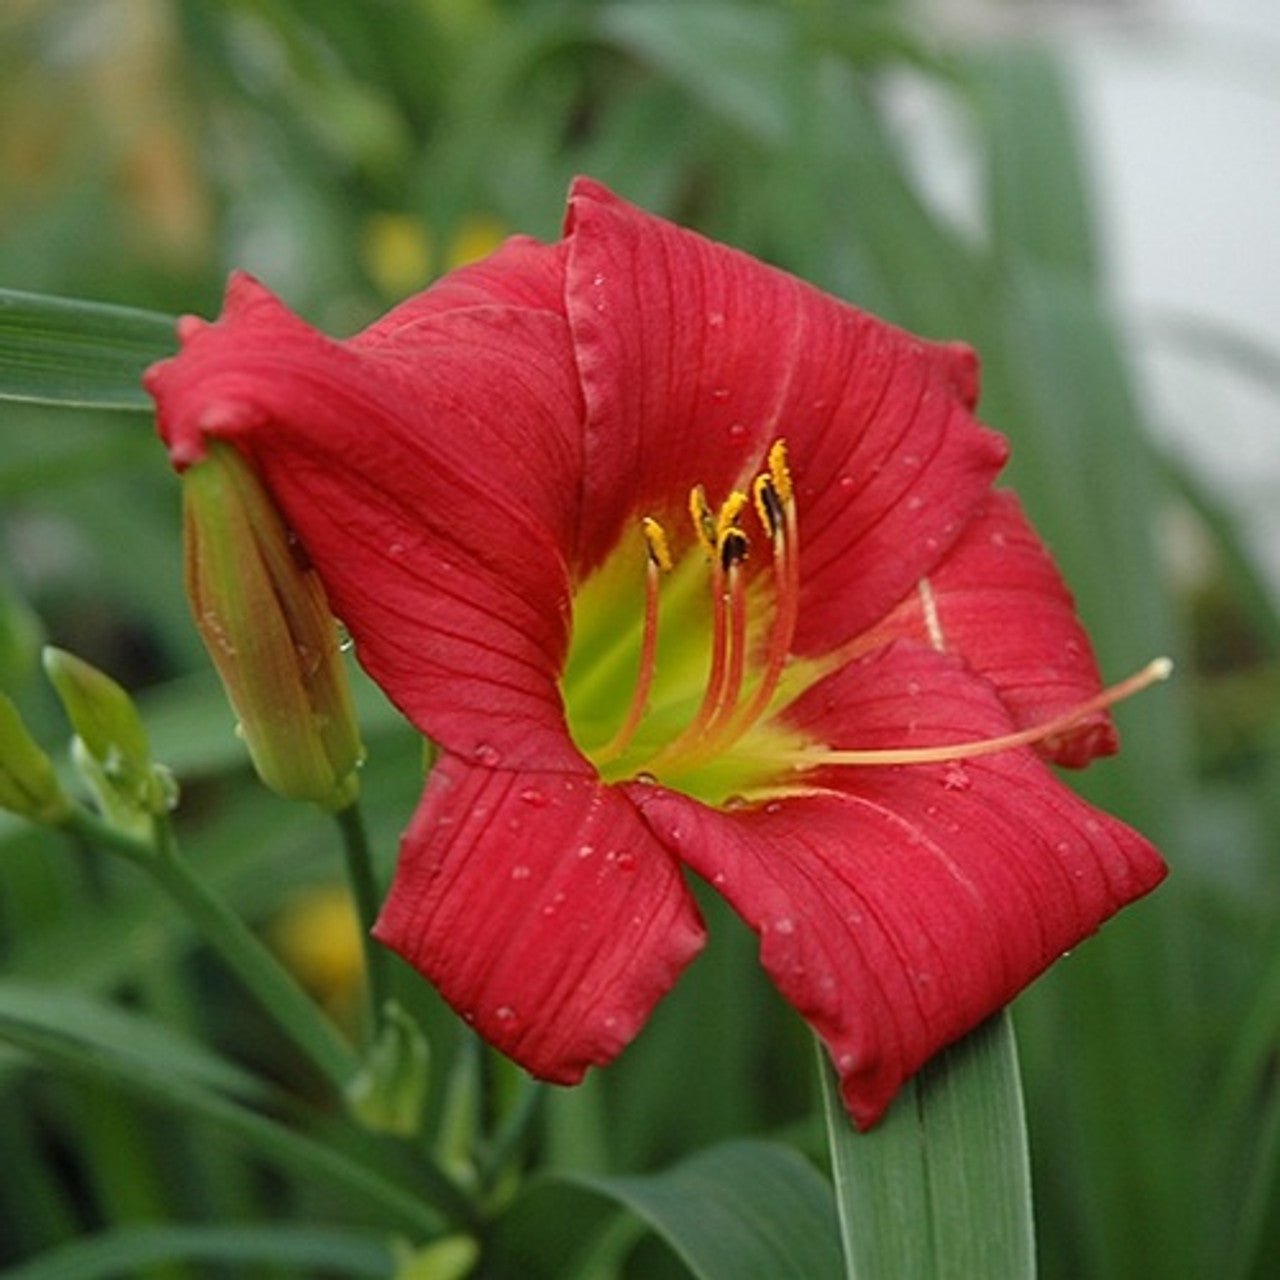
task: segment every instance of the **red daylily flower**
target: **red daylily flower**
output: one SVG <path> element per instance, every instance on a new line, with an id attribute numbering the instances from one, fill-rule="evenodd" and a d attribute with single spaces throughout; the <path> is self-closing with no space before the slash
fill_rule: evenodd
<path id="1" fill-rule="evenodd" d="M 368 672 L 441 752 L 410 828 L 376 935 L 418 967 L 478 1032 L 541 1078 L 569 1084 L 620 1052 L 704 941 L 703 925 L 681 867 L 706 878 L 759 934 L 764 968 L 829 1047 L 853 1119 L 867 1127 L 925 1059 L 998 1009 L 1064 952 L 1164 876 L 1161 859 L 1138 834 L 1074 796 L 1045 763 L 1081 765 L 1117 746 L 1091 650 L 1057 571 L 1011 495 L 991 489 L 1007 448 L 973 418 L 977 365 L 967 348 L 924 343 L 737 252 L 641 212 L 588 180 L 572 190 L 564 239 L 549 246 L 516 237 L 485 261 L 455 272 L 345 343 L 320 336 L 247 275 L 233 277 L 220 321 L 183 320 L 181 353 L 147 375 L 174 466 L 190 465 L 214 438 L 232 441 L 259 472 L 314 565 Z"/>

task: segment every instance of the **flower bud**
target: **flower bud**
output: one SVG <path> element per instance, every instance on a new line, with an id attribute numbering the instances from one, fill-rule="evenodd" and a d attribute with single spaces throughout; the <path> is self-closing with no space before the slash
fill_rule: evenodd
<path id="1" fill-rule="evenodd" d="M 369 1127 L 378 1131 L 410 1137 L 419 1131 L 427 1095 L 430 1071 L 429 1045 L 419 1026 L 397 1002 L 389 1001 L 383 1009 L 377 1034 L 369 1048 L 363 1067 L 347 1086 L 346 1097 L 352 1112 Z"/>
<path id="2" fill-rule="evenodd" d="M 65 820 L 71 812 L 71 803 L 58 782 L 51 761 L 29 734 L 14 704 L 0 693 L 0 808 L 37 823 L 55 825 Z"/>
<path id="3" fill-rule="evenodd" d="M 151 818 L 172 809 L 177 793 L 168 770 L 154 763 L 142 719 L 129 693 L 112 678 L 72 653 L 49 646 L 42 653 L 44 668 L 76 733 L 71 757 L 106 818 L 116 827 L 144 838 L 151 830 Z"/>
<path id="4" fill-rule="evenodd" d="M 363 755 L 350 689 L 339 648 L 338 632 L 318 576 L 304 560 L 273 503 L 247 462 L 231 445 L 211 441 L 205 456 L 182 472 L 187 590 L 198 628 L 225 687 L 256 770 L 266 786 L 287 797 L 311 801 L 334 811 L 350 804 L 358 793 L 357 770 Z"/>

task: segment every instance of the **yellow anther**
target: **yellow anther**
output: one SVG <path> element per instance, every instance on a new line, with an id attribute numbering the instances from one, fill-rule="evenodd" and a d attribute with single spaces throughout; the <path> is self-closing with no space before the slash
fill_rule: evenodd
<path id="1" fill-rule="evenodd" d="M 719 548 L 731 530 L 736 530 L 742 512 L 749 503 L 748 495 L 736 490 L 731 492 L 722 505 L 716 520 L 716 544 Z"/>
<path id="2" fill-rule="evenodd" d="M 776 538 L 784 523 L 782 507 L 770 474 L 759 474 L 753 483 L 753 499 L 760 522 L 771 540 Z"/>
<path id="3" fill-rule="evenodd" d="M 708 557 L 715 556 L 718 538 L 717 520 L 707 500 L 705 490 L 700 484 L 691 489 L 689 500 L 689 510 L 699 542 Z"/>
<path id="4" fill-rule="evenodd" d="M 744 532 L 735 526 L 729 526 L 721 536 L 718 551 L 721 567 L 727 572 L 733 567 L 742 563 L 747 558 L 749 546 L 748 538 Z"/>
<path id="5" fill-rule="evenodd" d="M 650 560 L 662 573 L 670 573 L 674 566 L 665 532 L 659 522 L 647 516 L 642 519 L 642 529 L 647 545 Z"/>
<path id="6" fill-rule="evenodd" d="M 779 501 L 785 506 L 793 500 L 793 487 L 787 459 L 785 440 L 779 439 L 771 447 L 768 454 L 769 474 Z"/>

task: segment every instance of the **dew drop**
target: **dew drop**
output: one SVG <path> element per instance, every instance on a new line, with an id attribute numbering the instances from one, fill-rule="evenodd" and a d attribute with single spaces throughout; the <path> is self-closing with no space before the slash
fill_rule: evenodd
<path id="1" fill-rule="evenodd" d="M 642 785 L 651 786 L 658 784 L 656 776 L 649 772 L 641 771 L 634 775 L 633 781 Z"/>
<path id="2" fill-rule="evenodd" d="M 476 763 L 489 768 L 495 768 L 501 763 L 502 757 L 498 749 L 489 744 L 482 743 L 476 746 L 472 753 L 472 758 Z"/>
<path id="3" fill-rule="evenodd" d="M 615 861 L 619 870 L 625 872 L 631 872 L 635 870 L 636 866 L 636 860 L 634 854 L 627 851 L 621 851 L 617 853 Z"/>
<path id="4" fill-rule="evenodd" d="M 745 797 L 739 794 L 732 794 L 723 801 L 722 808 L 728 811 L 732 811 L 745 809 L 749 803 Z"/>
<path id="5" fill-rule="evenodd" d="M 747 435 L 747 428 L 745 424 L 741 422 L 732 422 L 727 429 L 727 433 L 730 439 L 736 442 L 744 439 Z"/>
<path id="6" fill-rule="evenodd" d="M 966 791 L 972 787 L 972 779 L 968 771 L 962 763 L 956 762 L 947 766 L 942 777 L 942 782 L 945 789 L 949 791 Z"/>
<path id="7" fill-rule="evenodd" d="M 577 848 L 577 857 L 584 860 L 592 856 L 595 852 L 595 845 L 588 843 L 583 843 Z"/>
<path id="8" fill-rule="evenodd" d="M 782 802 L 774 800 L 765 804 L 763 811 L 767 814 L 773 815 L 782 811 L 783 807 Z"/>
<path id="9" fill-rule="evenodd" d="M 710 397 L 713 401 L 722 402 L 728 399 L 731 391 L 726 387 L 716 387 L 711 390 Z"/>
<path id="10" fill-rule="evenodd" d="M 517 1020 L 517 1014 L 515 1010 L 512 1006 L 504 1004 L 497 1007 L 494 1012 L 494 1017 L 499 1023 L 512 1024 Z"/>
<path id="11" fill-rule="evenodd" d="M 708 326 L 712 328 L 721 328 L 725 323 L 725 316 L 723 312 L 718 311 L 708 312 L 707 321 Z"/>
<path id="12" fill-rule="evenodd" d="M 519 797 L 522 802 L 534 808 L 544 808 L 548 803 L 548 797 L 544 792 L 536 788 L 531 787 L 520 790 Z"/>
<path id="13" fill-rule="evenodd" d="M 841 475 L 838 480 L 838 484 L 841 489 L 850 490 L 854 488 L 856 481 L 854 477 L 849 475 Z"/>
<path id="14" fill-rule="evenodd" d="M 794 933 L 795 929 L 794 921 L 789 917 L 780 917 L 774 922 L 773 927 L 775 933 L 783 935 L 790 935 Z"/>
<path id="15" fill-rule="evenodd" d="M 530 867 L 524 864 L 520 864 L 512 868 L 511 875 L 511 879 L 519 881 L 529 879 L 532 873 Z"/>

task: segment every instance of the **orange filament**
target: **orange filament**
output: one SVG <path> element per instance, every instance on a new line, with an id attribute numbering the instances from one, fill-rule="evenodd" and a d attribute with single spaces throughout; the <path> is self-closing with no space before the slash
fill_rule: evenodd
<path id="1" fill-rule="evenodd" d="M 981 757 L 1016 748 L 1035 745 L 1073 730 L 1089 717 L 1169 677 L 1173 669 L 1173 662 L 1167 657 L 1158 657 L 1134 674 L 1057 717 L 1020 731 L 988 738 L 920 748 L 856 749 L 829 749 L 820 747 L 795 753 L 788 758 L 794 769 L 801 771 L 823 766 L 874 766 L 943 763 Z"/>
<path id="2" fill-rule="evenodd" d="M 646 516 L 642 524 L 648 550 L 644 612 L 639 670 L 634 691 L 624 719 L 614 735 L 597 754 L 597 761 L 601 763 L 620 757 L 630 744 L 645 714 L 656 665 L 660 579 L 663 574 L 671 572 L 673 565 L 664 530 L 657 521 Z"/>
<path id="3" fill-rule="evenodd" d="M 678 762 L 686 767 L 718 753 L 740 739 L 767 710 L 786 664 L 798 616 L 799 571 L 795 506 L 783 442 L 777 441 L 768 452 L 767 470 L 757 477 L 752 488 L 756 512 L 772 547 L 775 609 L 763 671 L 747 703 L 742 703 L 748 651 L 748 603 L 745 565 L 750 542 L 740 523 L 752 499 L 735 489 L 715 511 L 699 485 L 690 492 L 689 511 L 697 538 L 708 558 L 711 572 L 712 624 L 710 665 L 702 699 L 687 727 L 644 763 L 650 768 Z M 632 740 L 644 713 L 634 697 L 623 726 L 596 760 L 616 758 Z M 642 646 L 640 685 L 647 699 L 651 684 L 657 643 L 648 643 L 650 615 L 656 620 L 656 605 L 646 607 L 645 641 Z"/>

